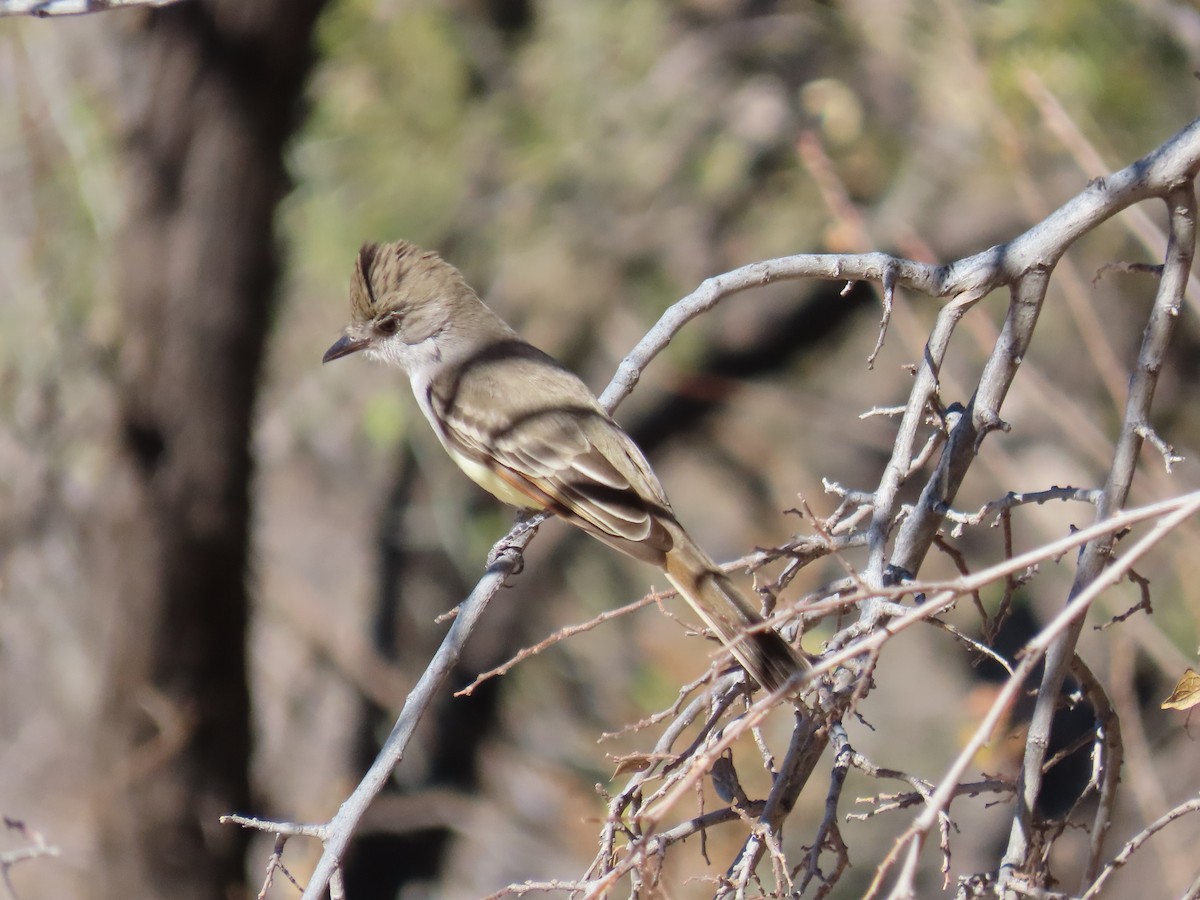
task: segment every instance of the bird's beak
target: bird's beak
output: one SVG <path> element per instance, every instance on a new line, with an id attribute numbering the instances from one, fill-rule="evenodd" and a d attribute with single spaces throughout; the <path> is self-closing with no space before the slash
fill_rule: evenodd
<path id="1" fill-rule="evenodd" d="M 324 354 L 321 362 L 326 363 L 359 351 L 368 346 L 369 338 L 355 338 L 345 334 L 336 341 Z"/>

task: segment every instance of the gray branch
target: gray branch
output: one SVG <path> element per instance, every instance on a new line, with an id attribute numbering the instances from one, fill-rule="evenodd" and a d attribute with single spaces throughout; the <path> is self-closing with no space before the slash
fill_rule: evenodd
<path id="1" fill-rule="evenodd" d="M 1196 200 L 1192 181 L 1197 167 L 1194 162 L 1167 191 L 1170 233 L 1163 273 L 1140 351 L 1109 476 L 1097 504 L 1097 522 L 1109 517 L 1123 506 L 1129 492 L 1159 374 L 1164 365 L 1169 342 L 1178 318 L 1194 255 Z M 1001 888 L 1014 873 L 1026 871 L 1033 842 L 1033 808 L 1042 783 L 1042 768 L 1061 687 L 1074 658 L 1077 641 L 1084 624 L 1082 615 L 1072 623 L 1049 649 L 1026 744 L 1018 801 L 1018 808 L 1001 869 Z M 1109 534 L 1088 543 L 1083 550 L 1068 599 L 1073 599 L 1092 583 L 1108 565 L 1115 537 Z"/>
<path id="2" fill-rule="evenodd" d="M 687 322 L 729 297 L 773 282 L 802 279 L 867 280 L 951 299 L 937 317 L 899 426 L 891 459 L 871 500 L 867 564 L 862 583 L 876 590 L 919 569 L 981 444 L 990 432 L 1005 427 L 999 412 L 1031 339 L 1055 264 L 1075 240 L 1127 207 L 1155 196 L 1171 199 L 1171 239 L 1159 294 L 1130 395 L 1116 461 L 1103 494 L 1097 499 L 1098 519 L 1105 519 L 1123 505 L 1142 436 L 1150 432 L 1148 406 L 1191 263 L 1193 200 L 1190 184 L 1200 164 L 1200 119 L 1144 158 L 1106 178 L 1092 180 L 1081 193 L 1021 236 L 946 266 L 933 266 L 880 253 L 839 255 L 804 254 L 756 263 L 706 280 L 693 293 L 671 306 L 622 363 L 600 400 L 610 412 L 634 389 L 644 369 Z M 433 661 L 406 702 L 390 737 L 366 776 L 327 827 L 324 852 L 304 894 L 304 900 L 321 898 L 368 803 L 385 783 L 487 603 L 513 569 L 531 533 L 504 538 L 496 547 L 510 550 L 491 567 L 466 601 Z M 899 489 L 915 471 L 912 462 L 922 451 L 919 436 L 926 411 L 938 405 L 939 373 L 957 324 L 970 308 L 995 289 L 1007 286 L 1011 295 L 1004 329 L 965 412 L 953 421 L 938 462 L 915 507 L 904 515 L 898 501 Z M 784 809 L 810 776 L 829 731 L 811 732 L 813 722 L 799 715 L 793 747 L 802 732 L 817 738 L 801 741 L 803 762 L 790 768 L 786 787 L 778 786 L 779 809 Z M 1026 760 L 1019 814 L 1006 862 L 1010 867 L 1022 865 L 1028 844 L 1028 811 L 1040 780 L 1041 756 L 1033 749 Z M 1081 614 L 1052 650 L 1039 708 L 1038 727 L 1047 734 L 1045 716 L 1073 654 Z M 1093 581 L 1104 566 L 1111 537 L 1090 543 L 1072 595 Z M 892 608 L 870 597 L 861 604 L 859 634 L 864 634 Z M 757 836 L 744 847 L 736 875 L 749 872 L 765 848 Z M 764 809 L 761 821 L 773 834 L 781 817 L 776 809 Z"/>
<path id="3" fill-rule="evenodd" d="M 0 17 L 24 15 L 39 17 L 50 17 L 73 16 L 102 12 L 118 9 L 138 7 L 159 7 L 169 5 L 180 0 L 0 0 Z"/>

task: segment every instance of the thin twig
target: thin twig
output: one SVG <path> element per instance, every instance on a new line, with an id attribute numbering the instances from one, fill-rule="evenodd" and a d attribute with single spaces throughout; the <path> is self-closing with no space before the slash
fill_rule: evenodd
<path id="1" fill-rule="evenodd" d="M 803 877 L 796 893 L 802 895 L 813 878 L 822 881 L 822 893 L 832 889 L 849 863 L 847 849 L 838 832 L 837 823 L 839 803 L 846 777 L 854 752 L 844 728 L 840 723 L 835 723 L 830 730 L 834 753 L 829 786 L 826 797 L 824 813 L 809 848 Z M 821 853 L 827 848 L 833 850 L 835 857 L 835 867 L 832 873 L 825 875 L 820 868 Z"/>
<path id="2" fill-rule="evenodd" d="M 1095 753 L 1099 763 L 1099 799 L 1093 818 L 1090 836 L 1088 860 L 1081 877 L 1079 890 L 1083 891 L 1097 876 L 1106 836 L 1112 824 L 1124 755 L 1124 746 L 1121 735 L 1120 720 L 1100 682 L 1081 658 L 1076 656 L 1070 672 L 1079 682 L 1096 715 Z"/>
<path id="3" fill-rule="evenodd" d="M 1168 194 L 1170 234 L 1163 275 L 1143 339 L 1110 472 L 1097 507 L 1096 519 L 1104 519 L 1125 505 L 1143 439 L 1140 432 L 1149 418 L 1151 403 L 1170 339 L 1176 325 L 1195 250 L 1196 197 L 1191 183 L 1173 187 Z M 1001 886 L 1016 872 L 1024 870 L 1033 841 L 1033 812 L 1042 781 L 1042 762 L 1061 685 L 1071 663 L 1084 621 L 1080 616 L 1064 631 L 1048 654 L 1031 720 L 1022 771 L 1022 797 L 1001 868 Z M 1084 546 L 1069 597 L 1084 593 L 1096 582 L 1109 562 L 1114 539 L 1110 534 Z M 1130 567 L 1118 564 L 1123 572 Z"/>
<path id="4" fill-rule="evenodd" d="M 568 638 L 591 630 L 608 621 L 626 615 L 657 602 L 667 595 L 662 593 L 651 593 L 638 600 L 616 609 L 604 611 L 589 621 L 560 629 L 536 644 L 522 649 L 509 660 L 494 668 L 478 675 L 470 684 L 455 693 L 455 697 L 470 696 L 480 684 L 492 678 L 505 674 L 519 663 Z"/>
<path id="5" fill-rule="evenodd" d="M 61 856 L 61 849 L 47 843 L 40 832 L 29 829 L 24 822 L 5 816 L 2 821 L 5 827 L 18 833 L 29 843 L 11 850 L 0 851 L 0 879 L 3 883 L 8 894 L 12 900 L 18 900 L 18 895 L 11 879 L 11 870 L 14 866 L 32 859 Z"/>
<path id="6" fill-rule="evenodd" d="M 1179 805 L 1153 822 L 1128 841 L 1119 853 L 1102 870 L 1086 892 L 1080 896 L 1080 900 L 1091 900 L 1099 895 L 1105 883 L 1114 871 L 1126 864 L 1131 857 L 1148 839 L 1171 823 L 1185 816 L 1200 810 L 1200 798 L 1195 798 Z"/>
<path id="7" fill-rule="evenodd" d="M 882 615 L 890 587 L 916 573 L 983 435 L 1002 426 L 998 410 L 1023 354 L 1053 265 L 1075 240 L 1121 210 L 1152 196 L 1171 196 L 1174 210 L 1200 163 L 1200 119 L 1142 159 L 1109 176 L 1091 182 L 1085 190 L 1028 231 L 1006 243 L 945 266 L 934 266 L 884 254 L 805 254 L 756 263 L 706 280 L 692 294 L 671 306 L 622 363 L 601 400 L 610 410 L 633 389 L 645 368 L 686 322 L 736 293 L 778 281 L 815 278 L 885 282 L 953 300 L 944 307 L 916 371 L 916 382 L 899 426 L 891 461 L 874 495 L 864 582 L 873 592 L 815 604 L 836 611 L 855 601 L 861 603 L 862 640 L 828 655 L 819 670 L 824 672 L 856 656 L 872 657 L 895 630 L 945 608 L 960 594 L 949 592 L 917 607 L 915 618 L 901 616 L 889 623 L 887 632 L 871 633 L 871 627 Z M 938 404 L 940 372 L 954 328 L 968 309 L 997 287 L 1013 285 L 1009 319 L 979 385 L 969 415 L 961 415 L 913 513 L 902 520 L 898 489 L 912 472 L 918 435 L 930 403 Z M 408 739 L 485 605 L 511 568 L 498 575 L 490 569 L 466 603 L 445 642 L 406 704 L 391 736 L 367 776 L 331 824 L 331 835 L 304 897 L 313 900 L 324 890 L 362 810 L 400 759 Z M 715 741 L 694 756 L 685 776 L 638 818 L 642 828 L 652 828 L 657 816 L 691 790 L 715 758 L 783 698 L 781 693 L 763 697 Z M 1160 292 L 1172 292 L 1184 268 L 1168 260 Z M 645 860 L 653 841 L 639 836 L 629 855 Z M 604 892 L 616 870 L 589 886 L 589 892 Z M 911 841 L 906 873 L 911 873 L 921 840 Z M 1130 405 L 1148 411 L 1148 399 Z M 1148 428 L 1148 415 L 1132 424 Z M 1177 255 L 1182 229 L 1175 227 Z M 824 737 L 817 736 L 811 747 L 823 746 Z M 1111 504 L 1100 515 L 1106 518 L 1116 506 Z M 972 581 L 964 577 L 955 590 Z"/>
<path id="8" fill-rule="evenodd" d="M 7 16 L 27 15 L 38 17 L 54 17 L 73 16 L 103 12 L 116 9 L 139 7 L 159 7 L 169 5 L 180 0 L 0 0 L 0 17 Z"/>
<path id="9" fill-rule="evenodd" d="M 501 588 L 509 575 L 519 567 L 521 553 L 534 533 L 528 530 L 500 543 L 506 550 L 489 569 L 465 601 L 437 652 L 408 697 L 394 727 L 365 775 L 328 825 L 328 831 L 323 839 L 323 851 L 301 900 L 320 900 L 337 870 L 358 824 L 370 803 L 391 777 L 391 772 L 400 761 L 417 726 L 461 655 L 462 648 L 491 599 Z"/>
<path id="10" fill-rule="evenodd" d="M 1098 500 L 1101 491 L 1094 489 L 1053 486 L 1049 489 L 1033 492 L 1010 492 L 1003 497 L 990 501 L 975 513 L 969 514 L 951 510 L 945 511 L 945 517 L 956 524 L 953 536 L 959 536 L 961 527 L 979 525 L 988 517 L 996 514 L 998 522 L 1000 513 L 1031 503 L 1041 505 L 1052 500 L 1085 502 L 1094 506 Z"/>
<path id="11" fill-rule="evenodd" d="M 936 822 L 938 813 L 948 804 L 965 767 L 987 740 L 1048 648 L 1060 641 L 1063 634 L 1080 620 L 1097 597 L 1124 576 L 1125 571 L 1188 518 L 1200 512 L 1200 492 L 1194 492 L 1156 523 L 1151 531 L 1130 548 L 1124 558 L 1107 569 L 1068 602 L 1067 606 L 1024 647 L 1020 662 L 999 692 L 977 729 L 941 780 L 937 789 L 923 812 L 897 840 L 892 850 L 877 869 L 871 887 L 864 899 L 875 896 L 902 849 L 907 846 L 909 852 L 903 869 L 891 893 L 894 898 L 910 896 L 915 879 L 917 860 L 927 834 Z"/>

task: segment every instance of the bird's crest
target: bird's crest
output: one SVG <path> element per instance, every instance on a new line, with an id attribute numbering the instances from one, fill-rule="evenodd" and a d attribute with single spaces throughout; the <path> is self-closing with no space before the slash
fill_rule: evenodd
<path id="1" fill-rule="evenodd" d="M 437 253 L 425 250 L 407 241 L 399 241 L 385 244 L 367 243 L 362 246 L 357 257 L 350 288 L 351 313 L 353 321 L 360 322 L 370 321 L 379 315 L 422 295 L 436 285 L 461 285 L 463 289 L 469 290 L 457 269 L 443 261 Z"/>

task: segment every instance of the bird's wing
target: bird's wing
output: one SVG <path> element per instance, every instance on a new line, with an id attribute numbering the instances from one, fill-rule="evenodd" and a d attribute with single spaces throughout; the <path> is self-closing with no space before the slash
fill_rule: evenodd
<path id="1" fill-rule="evenodd" d="M 456 410 L 444 418 L 447 442 L 455 451 L 491 469 L 501 479 L 531 500 L 533 506 L 546 507 L 575 521 L 619 548 L 640 558 L 656 557 L 671 547 L 671 538 L 659 519 L 673 516 L 661 486 L 641 453 L 619 426 L 597 408 L 583 406 L 527 411 L 521 419 L 498 431 Z"/>

